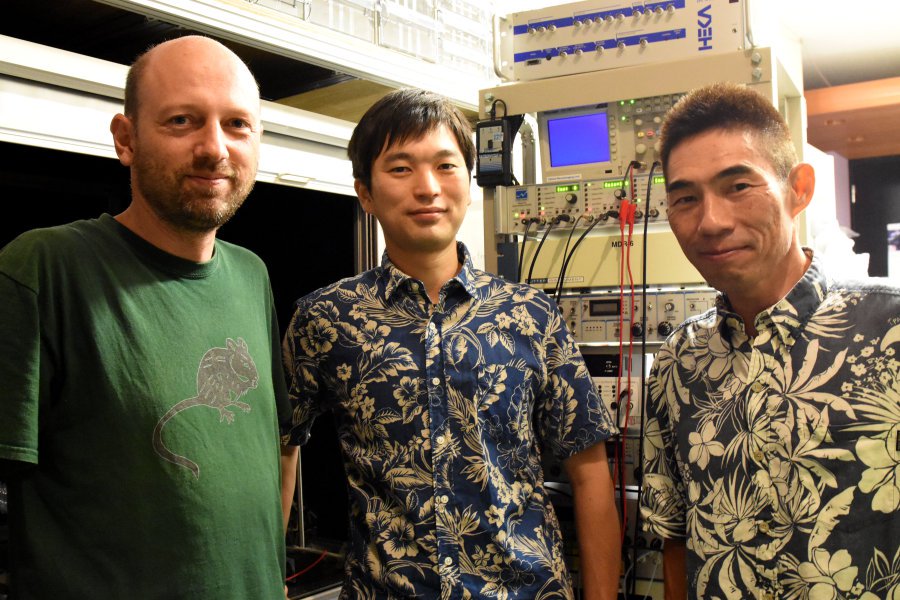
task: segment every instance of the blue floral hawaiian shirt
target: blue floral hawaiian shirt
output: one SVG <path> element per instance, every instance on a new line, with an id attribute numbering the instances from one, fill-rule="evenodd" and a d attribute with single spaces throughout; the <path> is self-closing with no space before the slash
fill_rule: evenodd
<path id="1" fill-rule="evenodd" d="M 462 271 L 442 288 L 436 305 L 429 300 L 422 283 L 401 273 L 385 255 L 381 266 L 317 291 L 301 299 L 284 341 L 293 409 L 292 442 L 304 442 L 314 418 L 327 410 L 335 414 L 344 466 L 349 479 L 351 544 L 345 567 L 344 599 L 424 598 L 429 599 L 491 598 L 532 600 L 573 597 L 564 562 L 560 530 L 543 481 L 541 453 L 563 459 L 606 439 L 616 431 L 557 307 L 543 292 L 474 269 L 464 245 L 457 245 Z"/>
<path id="2" fill-rule="evenodd" d="M 742 321 L 720 296 L 716 309 L 688 321 L 667 340 L 654 363 L 647 412 L 643 514 L 650 529 L 662 537 L 686 540 L 689 598 L 863 599 L 900 598 L 900 362 L 900 289 L 873 282 L 840 284 L 827 278 L 815 257 L 805 275 L 786 297 L 756 317 L 757 336 L 748 338 Z"/>

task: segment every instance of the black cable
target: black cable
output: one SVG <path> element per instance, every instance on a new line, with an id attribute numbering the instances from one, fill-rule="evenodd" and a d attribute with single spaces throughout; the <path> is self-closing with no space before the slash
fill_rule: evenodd
<path id="1" fill-rule="evenodd" d="M 528 233 L 532 224 L 539 222 L 535 219 L 529 219 L 526 224 L 525 229 L 523 233 L 519 259 L 517 266 L 517 277 L 516 282 L 521 282 L 522 272 L 522 268 L 526 243 L 528 237 Z"/>
<path id="2" fill-rule="evenodd" d="M 496 107 L 498 103 L 503 104 L 504 111 L 503 118 L 508 117 L 508 108 L 505 102 L 501 99 L 497 99 L 492 102 L 490 112 L 491 120 L 496 120 Z"/>
<path id="3" fill-rule="evenodd" d="M 538 245 L 533 255 L 528 273 L 528 276 L 525 282 L 530 285 L 532 280 L 532 276 L 535 264 L 540 251 L 551 230 L 559 223 L 563 221 L 569 222 L 570 218 L 569 214 L 562 214 L 552 219 L 540 240 Z"/>
<path id="4" fill-rule="evenodd" d="M 601 220 L 606 221 L 610 217 L 618 217 L 618 211 L 609 211 L 597 217 L 577 240 L 571 251 L 565 258 L 565 260 L 561 270 L 560 282 L 564 280 L 565 274 L 567 271 L 569 262 L 580 244 L 583 240 L 590 232 Z M 562 285 L 560 283 L 556 291 L 556 299 L 557 303 L 560 301 L 562 292 Z"/>
<path id="5" fill-rule="evenodd" d="M 579 223 L 582 219 L 584 215 L 579 215 L 570 229 L 569 233 L 562 257 L 560 272 L 557 282 L 552 294 L 558 304 L 560 300 L 562 292 L 564 277 L 564 270 L 567 265 L 569 256 L 572 256 L 569 252 L 569 245 L 573 234 Z"/>
<path id="6" fill-rule="evenodd" d="M 635 462 L 640 465 L 640 470 L 636 473 L 637 487 L 636 513 L 635 517 L 634 540 L 636 540 L 640 528 L 641 514 L 640 510 L 643 488 L 643 456 L 646 410 L 646 338 L 649 331 L 647 320 L 647 239 L 651 194 L 654 171 L 661 166 L 660 161 L 654 161 L 649 171 L 643 225 L 643 238 L 642 245 L 643 249 L 642 264 L 642 321 L 644 325 L 644 334 L 641 341 L 640 407 L 641 413 L 639 424 L 638 450 Z M 631 580 L 629 585 L 632 596 L 634 595 L 636 586 L 636 573 L 632 572 Z M 632 547 L 632 564 L 636 565 L 637 555 L 637 544 Z"/>

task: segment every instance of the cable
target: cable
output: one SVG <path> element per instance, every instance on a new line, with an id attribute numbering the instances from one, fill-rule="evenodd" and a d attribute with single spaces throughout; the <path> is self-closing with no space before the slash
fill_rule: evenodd
<path id="1" fill-rule="evenodd" d="M 324 550 L 318 558 L 309 565 L 300 571 L 286 578 L 287 583 L 288 582 L 306 573 L 316 566 L 320 562 L 325 559 L 328 554 L 328 550 Z"/>
<path id="2" fill-rule="evenodd" d="M 496 120 L 496 107 L 498 103 L 503 104 L 504 111 L 503 118 L 508 117 L 508 109 L 506 103 L 501 99 L 497 99 L 493 101 L 491 106 L 490 113 L 491 120 Z"/>
<path id="3" fill-rule="evenodd" d="M 621 251 L 620 255 L 619 276 L 619 365 L 617 372 L 617 383 L 616 387 L 617 399 L 620 405 L 623 395 L 622 377 L 624 368 L 630 374 L 631 364 L 625 362 L 624 341 L 625 275 L 626 255 L 630 257 L 629 246 L 632 229 L 630 227 L 629 240 L 625 236 L 625 225 L 631 223 L 633 228 L 634 206 L 629 200 L 625 189 L 630 186 L 632 199 L 634 195 L 633 170 L 644 166 L 639 161 L 631 160 L 628 165 L 622 180 L 622 186 L 616 195 L 620 199 L 619 220 Z M 624 541 L 628 524 L 625 475 L 625 450 L 627 426 L 627 404 L 626 406 L 626 427 L 625 432 L 620 432 L 620 443 L 615 445 L 614 460 L 614 487 L 617 480 L 620 491 L 620 506 L 622 527 L 621 534 L 622 544 Z M 625 395 L 626 401 L 630 403 L 630 376 L 628 377 L 629 393 Z M 633 288 L 631 312 L 633 313 Z M 633 342 L 631 338 L 629 342 L 629 348 Z"/>
<path id="4" fill-rule="evenodd" d="M 563 221 L 568 222 L 572 218 L 567 214 L 561 214 L 551 220 L 548 226 L 540 240 L 538 245 L 532 257 L 527 279 L 526 278 L 526 283 L 530 285 L 532 280 L 532 275 L 535 264 L 540 251 L 551 230 L 559 223 Z"/>
<path id="5" fill-rule="evenodd" d="M 560 272 L 554 292 L 555 301 L 559 304 L 562 292 L 566 266 L 567 268 L 569 253 L 569 245 L 573 234 L 579 223 L 583 218 L 583 215 L 579 215 L 570 229 L 562 257 Z"/>
<path id="6" fill-rule="evenodd" d="M 640 528 L 641 514 L 640 509 L 643 490 L 643 471 L 642 467 L 646 413 L 646 359 L 647 355 L 646 348 L 646 332 L 641 344 L 640 406 L 641 410 L 639 424 L 638 453 L 641 463 L 640 470 L 636 473 L 637 487 L 637 508 L 635 518 L 635 536 Z M 647 301 L 647 239 L 651 193 L 654 171 L 662 165 L 659 161 L 654 161 L 649 171 L 646 198 L 646 204 L 643 219 L 643 236 L 642 245 L 643 249 L 642 264 L 642 293 L 643 297 L 642 310 L 642 320 L 646 325 Z M 632 578 L 631 589 L 633 594 L 636 583 Z M 633 557 L 636 556 L 636 549 L 633 549 Z"/>
<path id="7" fill-rule="evenodd" d="M 531 225 L 537 223 L 537 219 L 532 218 L 528 220 L 523 234 L 522 241 L 517 269 L 517 282 L 521 282 L 525 248 L 528 235 Z"/>

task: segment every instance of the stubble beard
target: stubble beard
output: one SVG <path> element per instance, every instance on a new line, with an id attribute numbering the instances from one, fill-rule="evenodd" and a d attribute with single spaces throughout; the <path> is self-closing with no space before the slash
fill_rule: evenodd
<path id="1" fill-rule="evenodd" d="M 243 180 L 234 168 L 198 159 L 189 168 L 181 168 L 174 172 L 168 171 L 153 161 L 135 161 L 133 167 L 136 176 L 133 180 L 133 184 L 155 214 L 169 225 L 186 233 L 203 234 L 217 230 L 232 218 L 254 187 L 255 173 Z M 225 173 L 231 185 L 229 191 L 223 193 L 212 188 L 207 192 L 185 189 L 184 180 L 192 172 L 208 172 Z"/>

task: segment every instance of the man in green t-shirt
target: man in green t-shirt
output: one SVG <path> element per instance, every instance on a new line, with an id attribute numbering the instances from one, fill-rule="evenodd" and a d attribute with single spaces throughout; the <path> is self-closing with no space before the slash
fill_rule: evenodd
<path id="1" fill-rule="evenodd" d="M 259 90 L 251 73 L 236 55 L 214 40 L 192 35 L 160 44 L 137 59 L 126 81 L 124 114 L 115 115 L 110 126 L 119 160 L 131 170 L 132 203 L 121 214 L 25 233 L 0 251 L 0 477 L 9 483 L 11 598 L 161 598 L 272 599 L 284 597 L 284 524 L 296 473 L 297 448 L 280 445 L 279 423 L 290 417 L 280 360 L 279 335 L 268 276 L 262 261 L 251 252 L 216 239 L 216 230 L 228 221 L 249 194 L 256 175 L 261 133 Z"/>

